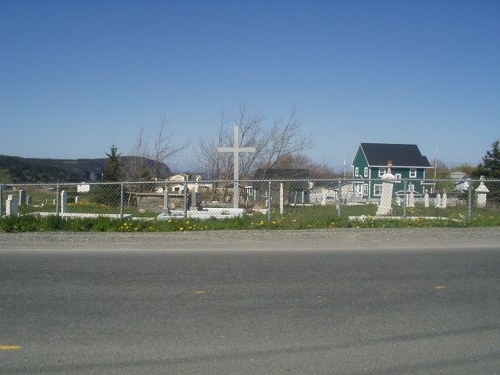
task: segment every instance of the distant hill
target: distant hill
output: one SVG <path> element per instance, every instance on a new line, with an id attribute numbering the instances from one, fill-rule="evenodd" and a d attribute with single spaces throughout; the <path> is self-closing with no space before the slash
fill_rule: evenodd
<path id="1" fill-rule="evenodd" d="M 13 156 L 0 155 L 0 183 L 25 183 L 62 182 L 83 182 L 102 181 L 107 162 L 107 158 L 95 159 L 52 159 L 24 158 Z M 171 175 L 171 171 L 166 164 L 160 163 L 158 179 L 162 179 Z M 120 157 L 124 162 L 131 161 L 134 157 L 128 156 Z M 147 159 L 146 163 L 154 165 L 155 161 Z"/>

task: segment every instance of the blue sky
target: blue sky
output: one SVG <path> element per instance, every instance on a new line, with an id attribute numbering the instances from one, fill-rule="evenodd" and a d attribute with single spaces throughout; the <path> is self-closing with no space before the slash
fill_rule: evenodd
<path id="1" fill-rule="evenodd" d="M 476 165 L 500 133 L 500 1 L 496 0 L 300 1 L 286 0 L 219 1 L 35 0 L 0 0 L 0 154 L 28 157 L 73 158 L 103 157 L 114 142 L 123 155 L 129 152 L 141 127 L 152 139 L 162 116 L 167 117 L 179 144 L 189 140 L 195 148 L 200 137 L 210 137 L 216 130 L 220 113 L 236 114 L 242 106 L 266 118 L 266 125 L 296 109 L 305 132 L 313 135 L 317 145 L 307 154 L 314 160 L 341 169 L 345 155 L 350 163 L 360 142 L 415 143 L 431 161 L 439 151 L 439 159 L 450 165 L 465 163 Z M 170 162 L 181 170 L 186 152 Z"/>

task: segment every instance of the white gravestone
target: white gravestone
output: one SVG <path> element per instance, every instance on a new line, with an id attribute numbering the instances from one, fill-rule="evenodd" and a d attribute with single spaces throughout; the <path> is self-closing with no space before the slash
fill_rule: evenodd
<path id="1" fill-rule="evenodd" d="M 64 190 L 62 190 L 60 196 L 61 200 L 60 213 L 67 213 L 67 192 Z"/>
<path id="2" fill-rule="evenodd" d="M 195 211 L 198 209 L 197 202 L 197 196 L 198 188 L 197 184 L 196 184 L 191 193 L 191 202 L 190 209 L 191 211 Z"/>
<path id="3" fill-rule="evenodd" d="M 257 150 L 253 147 L 240 147 L 239 126 L 234 126 L 233 147 L 219 147 L 217 152 L 229 152 L 233 153 L 233 176 L 234 181 L 233 196 L 233 207 L 238 209 L 239 205 L 239 154 L 244 152 L 249 153 L 253 153 Z"/>
<path id="4" fill-rule="evenodd" d="M 392 212 L 392 199 L 393 187 L 395 180 L 395 176 L 391 173 L 392 161 L 388 161 L 387 171 L 382 178 L 383 181 L 382 186 L 382 192 L 379 205 L 376 214 L 377 216 L 384 215 L 390 215 Z"/>
<path id="5" fill-rule="evenodd" d="M 436 208 L 440 208 L 441 206 L 441 197 L 440 193 L 437 193 L 436 195 L 435 202 L 435 206 Z"/>
<path id="6" fill-rule="evenodd" d="M 424 207 L 429 207 L 429 195 L 427 189 L 425 190 L 424 201 Z"/>
<path id="7" fill-rule="evenodd" d="M 486 207 L 487 199 L 487 194 L 489 193 L 489 189 L 484 185 L 484 176 L 481 176 L 480 183 L 479 187 L 475 189 L 475 191 L 477 195 L 477 207 L 482 208 Z"/>
<path id="8" fill-rule="evenodd" d="M 26 191 L 24 190 L 19 190 L 19 199 L 18 203 L 21 204 L 19 205 L 26 204 Z"/>
<path id="9" fill-rule="evenodd" d="M 411 190 L 408 196 L 408 203 L 407 207 L 412 208 L 416 207 L 415 206 L 415 201 L 414 192 L 412 191 Z"/>
<path id="10" fill-rule="evenodd" d="M 18 202 L 17 198 L 13 195 L 9 194 L 6 203 L 6 216 L 18 216 Z"/>
<path id="11" fill-rule="evenodd" d="M 445 191 L 442 196 L 441 204 L 441 208 L 447 208 L 447 195 Z"/>

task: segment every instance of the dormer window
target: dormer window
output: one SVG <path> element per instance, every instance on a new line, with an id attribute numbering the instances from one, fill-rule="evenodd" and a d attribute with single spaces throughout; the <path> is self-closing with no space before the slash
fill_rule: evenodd
<path id="1" fill-rule="evenodd" d="M 409 174 L 409 178 L 416 178 L 417 176 L 417 171 L 414 167 L 413 169 L 410 169 Z"/>

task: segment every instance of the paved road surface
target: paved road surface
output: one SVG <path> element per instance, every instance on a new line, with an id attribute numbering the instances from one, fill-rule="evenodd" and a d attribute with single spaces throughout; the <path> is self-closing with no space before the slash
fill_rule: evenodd
<path id="1" fill-rule="evenodd" d="M 427 240 L 428 231 L 388 231 L 345 233 L 343 237 L 320 231 L 303 233 L 264 233 L 223 233 L 212 239 L 211 251 L 198 250 L 201 233 L 193 236 L 96 236 L 101 242 L 88 235 L 69 234 L 22 236 L 0 235 L 0 374 L 389 374 L 500 374 L 500 249 L 497 230 L 481 230 L 468 233 L 469 240 L 462 238 L 465 232 L 429 232 L 442 240 Z M 293 251 L 284 251 L 290 238 L 294 239 Z M 263 245 L 274 237 L 276 250 Z M 367 242 L 362 238 L 371 233 L 373 238 Z M 400 240 L 399 248 L 388 239 Z M 214 244 L 218 239 L 222 241 L 218 250 Z M 165 237 L 172 246 L 164 246 Z"/>

